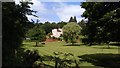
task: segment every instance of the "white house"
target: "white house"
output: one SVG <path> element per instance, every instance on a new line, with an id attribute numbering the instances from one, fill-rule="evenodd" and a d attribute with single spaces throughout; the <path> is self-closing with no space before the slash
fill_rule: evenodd
<path id="1" fill-rule="evenodd" d="M 58 28 L 60 29 L 52 29 L 52 33 L 51 37 L 54 37 L 59 38 L 62 33 L 63 35 L 63 33 L 62 29 Z"/>

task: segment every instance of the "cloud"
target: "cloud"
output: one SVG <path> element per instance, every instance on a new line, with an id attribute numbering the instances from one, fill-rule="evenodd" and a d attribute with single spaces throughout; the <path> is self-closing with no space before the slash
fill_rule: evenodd
<path id="1" fill-rule="evenodd" d="M 32 4 L 31 9 L 36 10 L 34 11 L 42 12 L 46 11 L 46 9 L 43 3 L 42 3 L 38 0 L 33 0 L 30 2 L 33 2 L 33 6 Z"/>
<path id="2" fill-rule="evenodd" d="M 16 4 L 19 4 L 20 0 L 14 0 Z"/>
<path id="3" fill-rule="evenodd" d="M 36 11 L 38 12 L 34 15 L 36 15 L 40 18 L 38 18 L 32 16 L 28 16 L 27 14 L 28 19 L 31 21 L 32 18 L 35 22 L 37 19 L 41 20 L 39 21 L 41 22 L 47 22 L 45 21 L 53 22 L 66 21 L 67 22 L 71 16 L 76 16 L 77 20 L 78 21 L 82 21 L 80 20 L 85 19 L 80 16 L 81 14 L 82 16 L 82 14 L 85 10 L 78 4 L 74 5 L 76 4 L 67 4 L 67 2 L 42 2 L 39 0 L 32 0 L 31 2 L 35 3 L 32 5 L 30 5 L 32 10 Z M 19 1 L 20 0 L 16 0 L 17 4 Z M 62 0 L 58 0 L 60 1 Z"/>
<path id="4" fill-rule="evenodd" d="M 86 2 L 86 0 L 39 0 L 42 2 Z"/>
<path id="5" fill-rule="evenodd" d="M 81 6 L 77 5 L 66 5 L 62 3 L 62 7 L 58 8 L 56 8 L 56 13 L 58 16 L 62 21 L 66 21 L 67 22 L 70 18 L 72 16 L 76 16 L 77 20 L 79 21 L 85 18 L 81 18 L 80 14 L 81 16 L 85 10 L 86 9 L 81 8 Z M 55 8 L 54 7 L 54 9 L 55 9 Z"/>
<path id="6" fill-rule="evenodd" d="M 40 14 L 45 14 L 45 13 L 47 10 L 44 5 L 43 3 L 42 3 L 38 0 L 33 0 L 29 1 L 33 3 L 34 4 L 29 6 L 32 8 L 29 8 L 35 11 L 36 11 L 38 12 L 34 15 L 38 15 L 36 16 L 40 17 Z M 29 21 L 31 21 L 32 18 L 35 22 L 37 19 L 40 19 L 30 15 L 25 15 L 27 16 Z M 15 3 L 18 4 L 20 4 L 18 3 L 22 0 L 15 0 Z M 33 12 L 33 14 L 34 14 L 34 13 Z"/>
<path id="7" fill-rule="evenodd" d="M 31 5 L 31 9 L 35 11 L 36 11 L 38 12 L 34 15 L 37 15 L 39 17 L 37 18 L 33 16 L 28 16 L 27 14 L 28 19 L 31 21 L 32 18 L 35 22 L 37 19 L 41 21 L 41 18 L 40 17 L 46 13 L 47 9 L 46 10 L 45 5 L 38 0 L 33 0 L 30 2 L 33 2 L 33 5 Z M 43 18 L 42 19 L 43 21 Z"/>

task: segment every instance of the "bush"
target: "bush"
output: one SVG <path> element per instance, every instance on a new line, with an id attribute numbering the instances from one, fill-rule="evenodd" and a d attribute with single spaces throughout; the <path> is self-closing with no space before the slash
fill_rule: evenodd
<path id="1" fill-rule="evenodd" d="M 54 39 L 58 39 L 57 38 L 53 36 L 52 38 Z"/>
<path id="2" fill-rule="evenodd" d="M 43 41 L 41 44 L 45 44 Z"/>
<path id="3" fill-rule="evenodd" d="M 62 37 L 58 37 L 60 38 L 57 38 L 57 40 L 62 41 Z"/>
<path id="4" fill-rule="evenodd" d="M 82 43 L 87 44 L 89 44 L 89 39 L 85 38 L 82 38 Z"/>
<path id="5" fill-rule="evenodd" d="M 33 67 L 34 62 L 38 60 L 40 58 L 40 54 L 39 56 L 38 51 L 34 50 L 36 51 L 32 51 L 28 50 L 24 52 L 24 50 L 21 51 L 19 48 L 19 51 L 17 53 L 17 58 L 19 61 L 19 66 L 24 67 Z M 16 66 L 18 66 L 17 63 Z"/>

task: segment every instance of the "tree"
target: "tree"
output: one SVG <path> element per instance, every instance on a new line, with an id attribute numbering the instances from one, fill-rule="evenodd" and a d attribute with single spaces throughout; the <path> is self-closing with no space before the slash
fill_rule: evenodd
<path id="1" fill-rule="evenodd" d="M 73 22 L 77 22 L 76 16 L 74 16 L 74 18 Z"/>
<path id="2" fill-rule="evenodd" d="M 74 18 L 72 17 L 71 16 L 69 22 L 77 22 L 76 17 L 75 15 Z"/>
<path id="3" fill-rule="evenodd" d="M 45 35 L 45 31 L 37 26 L 33 27 L 35 28 L 30 29 L 27 33 L 28 36 L 31 40 L 36 41 L 36 46 L 38 46 L 38 42 L 40 42 L 45 41 L 46 37 Z"/>
<path id="4" fill-rule="evenodd" d="M 58 27 L 56 23 L 54 22 L 51 23 L 51 28 L 53 29 L 57 29 Z M 51 31 L 52 31 L 52 30 L 51 29 Z"/>
<path id="5" fill-rule="evenodd" d="M 46 35 L 52 31 L 52 27 L 50 22 L 46 21 L 48 22 L 46 22 L 41 26 L 40 27 L 45 30 L 46 34 Z"/>
<path id="6" fill-rule="evenodd" d="M 67 24 L 66 22 L 62 21 L 57 23 L 58 28 L 62 28 L 63 26 Z"/>
<path id="7" fill-rule="evenodd" d="M 70 17 L 69 23 L 70 22 L 72 22 L 73 21 L 73 17 Z"/>
<path id="8" fill-rule="evenodd" d="M 107 43 L 111 41 L 119 41 L 118 35 L 120 31 L 118 30 L 119 26 L 118 28 L 119 22 L 118 24 L 119 20 L 119 14 L 120 16 L 119 11 L 120 6 L 119 2 L 117 3 L 118 2 L 114 3 L 104 3 L 100 2 L 102 3 L 83 3 L 81 4 L 82 8 L 85 8 L 85 11 L 82 16 L 86 18 L 88 18 L 87 28 L 86 33 L 87 39 L 91 40 L 88 42 L 91 44 L 94 42 L 100 43 L 102 42 Z M 112 26 L 112 30 L 111 28 Z M 107 9 L 109 10 L 106 10 Z"/>
<path id="9" fill-rule="evenodd" d="M 28 15 L 33 15 L 32 13 L 35 11 L 31 10 L 29 4 L 33 4 L 29 2 L 21 2 L 20 5 L 17 5 L 13 2 L 9 3 L 11 2 L 5 2 L 3 3 L 2 4 L 2 23 L 3 21 L 2 28 L 3 26 L 2 31 L 2 45 L 3 43 L 2 48 L 2 53 L 3 51 L 2 55 L 3 59 L 2 57 L 2 66 L 14 66 L 16 62 L 15 57 L 16 51 L 20 46 L 24 37 L 25 37 L 26 30 L 28 29 L 28 26 L 30 23 L 27 17 L 25 16 Z"/>
<path id="10" fill-rule="evenodd" d="M 84 20 L 80 20 L 82 21 L 78 22 L 78 25 L 82 28 L 81 33 L 83 35 L 85 35 L 86 31 L 86 22 Z"/>
<path id="11" fill-rule="evenodd" d="M 81 28 L 78 24 L 74 22 L 69 22 L 71 23 L 68 23 L 64 26 L 63 26 L 62 30 L 63 28 L 63 37 L 66 42 L 68 42 L 72 43 L 73 46 L 73 42 L 74 44 L 78 38 L 79 34 L 81 31 L 80 32 Z"/>
<path id="12" fill-rule="evenodd" d="M 120 41 L 119 38 L 120 38 L 119 33 L 120 35 L 120 26 L 119 28 L 120 24 L 119 21 L 120 23 L 120 17 L 119 19 L 120 13 L 120 8 L 117 9 L 112 11 L 110 11 L 110 12 L 105 14 L 100 20 L 100 22 L 107 22 L 105 23 L 107 24 L 104 23 L 104 26 L 103 26 L 100 28 L 104 31 L 101 31 L 102 36 L 103 35 L 107 35 L 105 36 L 107 37 L 101 36 L 105 38 L 104 40 L 107 42 L 113 41 L 114 42 L 118 42 L 118 46 Z M 111 27 L 112 27 L 112 28 L 111 29 Z M 103 32 L 104 32 L 104 33 L 103 34 Z M 109 46 L 108 47 L 109 49 Z"/>

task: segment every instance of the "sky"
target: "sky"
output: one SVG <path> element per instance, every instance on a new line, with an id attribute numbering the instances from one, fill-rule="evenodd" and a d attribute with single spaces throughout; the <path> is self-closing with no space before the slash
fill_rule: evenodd
<path id="1" fill-rule="evenodd" d="M 43 23 L 47 21 L 52 22 L 57 22 L 55 23 L 63 21 L 68 22 L 71 16 L 74 17 L 72 16 L 76 16 L 77 20 L 78 21 L 82 21 L 80 20 L 85 19 L 81 17 L 81 16 L 85 10 L 86 9 L 81 8 L 80 4 L 82 3 L 75 1 L 77 2 L 70 2 L 63 0 L 65 1 L 62 1 L 58 0 L 60 1 L 57 0 L 57 2 L 51 1 L 47 2 L 39 0 L 33 0 L 31 1 L 35 4 L 31 5 L 31 9 L 35 11 L 38 11 L 36 12 L 38 13 L 34 14 L 38 16 L 38 18 L 32 16 L 28 16 L 27 14 L 28 19 L 31 21 L 32 18 L 35 22 L 37 19 L 42 23 Z M 19 3 L 19 0 L 16 0 L 16 3 Z M 82 0 L 81 2 L 83 2 Z"/>

